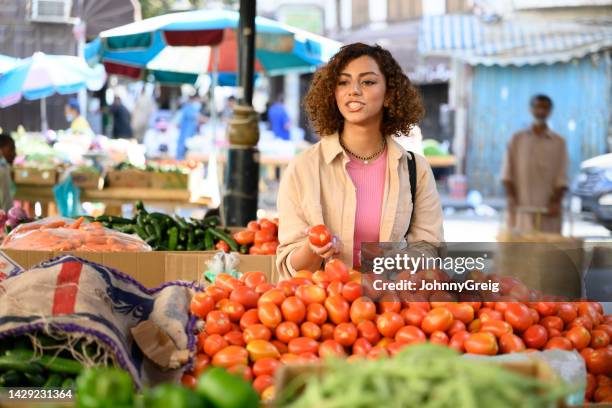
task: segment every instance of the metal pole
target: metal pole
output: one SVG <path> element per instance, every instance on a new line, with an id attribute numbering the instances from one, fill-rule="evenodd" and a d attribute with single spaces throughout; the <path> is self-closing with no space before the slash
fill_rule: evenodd
<path id="1" fill-rule="evenodd" d="M 238 32 L 238 70 L 240 89 L 239 100 L 240 104 L 235 107 L 233 116 L 228 125 L 227 131 L 230 144 L 224 178 L 225 188 L 222 211 L 225 224 L 231 226 L 244 226 L 250 221 L 256 219 L 258 200 L 259 168 L 259 156 L 256 146 L 259 138 L 258 123 L 258 116 L 252 106 L 256 25 L 255 27 L 256 0 L 240 0 L 240 18 Z"/>
<path id="2" fill-rule="evenodd" d="M 46 98 L 41 98 L 40 101 L 41 121 L 41 132 L 43 133 L 47 132 L 48 128 L 47 112 L 46 105 Z"/>
<path id="3" fill-rule="evenodd" d="M 240 16 L 239 29 L 240 37 L 239 62 L 241 87 L 243 88 L 243 95 L 242 104 L 248 106 L 252 106 L 253 90 L 254 67 L 255 49 L 255 36 L 256 28 L 255 24 L 256 8 L 256 0 L 240 0 Z"/>
<path id="4" fill-rule="evenodd" d="M 219 45 L 215 45 L 212 50 L 213 56 L 213 70 L 211 80 L 211 86 L 210 95 L 211 99 L 210 103 L 211 113 L 211 121 L 212 137 L 213 147 L 216 142 L 217 138 L 217 130 L 218 114 L 216 104 L 216 99 L 215 94 L 216 88 L 218 84 L 218 73 L 219 51 Z"/>

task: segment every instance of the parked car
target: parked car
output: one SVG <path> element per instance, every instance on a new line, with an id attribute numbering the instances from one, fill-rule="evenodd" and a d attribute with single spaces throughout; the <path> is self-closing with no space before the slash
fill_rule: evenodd
<path id="1" fill-rule="evenodd" d="M 572 209 L 592 214 L 598 222 L 607 228 L 612 231 L 612 153 L 591 158 L 585 161 L 581 164 L 581 169 L 572 187 Z"/>

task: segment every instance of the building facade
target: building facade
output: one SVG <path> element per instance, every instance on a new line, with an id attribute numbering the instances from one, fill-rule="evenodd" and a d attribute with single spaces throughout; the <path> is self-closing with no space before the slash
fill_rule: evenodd
<path id="1" fill-rule="evenodd" d="M 140 8 L 138 0 L 0 0 L 0 54 L 22 58 L 29 57 L 38 50 L 48 54 L 67 55 L 77 55 L 78 37 L 95 38 L 100 31 L 140 19 Z M 20 125 L 31 131 L 40 131 L 40 102 L 23 100 L 20 103 L 0 110 L 0 126 L 6 131 L 13 131 Z M 48 121 L 50 129 L 61 129 L 67 126 L 63 109 L 67 97 L 57 95 L 46 99 Z"/>

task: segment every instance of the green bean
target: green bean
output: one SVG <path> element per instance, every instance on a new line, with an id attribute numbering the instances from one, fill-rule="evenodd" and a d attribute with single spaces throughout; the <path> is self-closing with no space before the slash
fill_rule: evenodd
<path id="1" fill-rule="evenodd" d="M 532 407 L 544 406 L 574 392 L 574 388 L 565 384 L 546 384 L 534 379 L 507 370 L 500 366 L 480 361 L 462 358 L 452 350 L 433 345 L 415 345 L 407 348 L 393 358 L 374 361 L 365 360 L 351 363 L 328 360 L 322 376 L 304 373 L 291 380 L 278 394 L 279 406 L 292 408 L 319 407 L 332 408 L 382 406 L 388 407 L 465 408 L 476 408 L 493 406 L 502 408 L 519 406 Z"/>

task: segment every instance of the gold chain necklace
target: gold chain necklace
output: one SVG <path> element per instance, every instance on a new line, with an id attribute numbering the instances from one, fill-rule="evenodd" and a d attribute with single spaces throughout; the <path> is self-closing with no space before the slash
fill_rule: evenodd
<path id="1" fill-rule="evenodd" d="M 383 136 L 383 142 L 382 147 L 378 151 L 371 155 L 366 157 L 357 155 L 348 149 L 344 144 L 341 137 L 340 139 L 339 139 L 341 147 L 348 153 L 352 156 L 364 162 L 364 164 L 368 164 L 369 162 L 370 161 L 376 158 L 381 154 L 384 152 L 386 145 L 386 140 Z"/>

